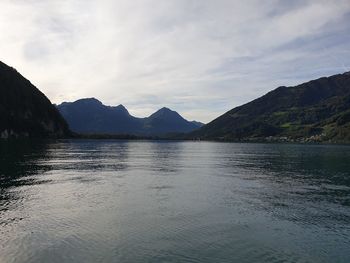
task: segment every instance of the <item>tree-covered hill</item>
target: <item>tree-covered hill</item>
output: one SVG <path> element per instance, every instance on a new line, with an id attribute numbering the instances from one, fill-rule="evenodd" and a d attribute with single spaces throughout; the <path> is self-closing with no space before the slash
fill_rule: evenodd
<path id="1" fill-rule="evenodd" d="M 293 87 L 280 87 L 253 101 L 229 111 L 198 130 L 190 134 L 190 138 L 243 141 L 250 140 L 303 141 L 332 141 L 341 142 L 350 141 L 350 73 L 339 74 L 329 77 L 325 77 L 315 80 Z"/>

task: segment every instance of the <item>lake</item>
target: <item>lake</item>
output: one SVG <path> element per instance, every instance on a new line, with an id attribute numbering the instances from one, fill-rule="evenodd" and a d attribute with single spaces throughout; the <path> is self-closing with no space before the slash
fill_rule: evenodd
<path id="1" fill-rule="evenodd" d="M 4 142 L 0 143 L 0 262 L 170 262 L 260 262 L 333 262 L 350 262 L 350 147 L 338 145 L 255 144 L 200 142 L 89 140 L 67 140 L 63 141 Z"/>

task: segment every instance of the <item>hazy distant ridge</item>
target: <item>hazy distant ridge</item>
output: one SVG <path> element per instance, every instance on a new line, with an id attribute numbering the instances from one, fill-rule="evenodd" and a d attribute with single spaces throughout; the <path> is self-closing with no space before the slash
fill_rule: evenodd
<path id="1" fill-rule="evenodd" d="M 128 111 L 123 105 L 115 106 L 107 106 L 103 104 L 98 100 L 94 98 L 87 98 L 85 99 L 81 99 L 74 102 L 65 102 L 57 106 L 57 107 L 68 123 L 72 131 L 80 133 L 113 134 L 125 134 L 148 135 L 159 135 L 171 133 L 183 133 L 190 132 L 204 125 L 195 121 L 189 122 L 176 112 L 164 107 L 146 118 L 140 118 L 130 115 Z"/>

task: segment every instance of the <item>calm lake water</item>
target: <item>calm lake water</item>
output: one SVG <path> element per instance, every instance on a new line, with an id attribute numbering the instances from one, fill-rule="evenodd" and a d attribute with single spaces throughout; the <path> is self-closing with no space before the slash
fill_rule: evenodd
<path id="1" fill-rule="evenodd" d="M 350 262 L 350 146 L 272 144 L 250 144 L 199 142 L 172 142 L 71 140 L 73 141 L 0 143 L 0 262 L 157 262 L 260 262 L 326 262 Z"/>

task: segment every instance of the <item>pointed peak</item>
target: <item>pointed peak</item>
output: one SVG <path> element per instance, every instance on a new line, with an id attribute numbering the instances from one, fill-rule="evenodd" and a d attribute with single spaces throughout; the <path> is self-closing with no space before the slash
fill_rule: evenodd
<path id="1" fill-rule="evenodd" d="M 150 116 L 150 118 L 182 118 L 180 114 L 175 111 L 172 110 L 166 107 L 163 107 L 157 111 Z"/>
<path id="2" fill-rule="evenodd" d="M 174 112 L 174 111 L 166 107 L 163 107 L 156 112 Z"/>
<path id="3" fill-rule="evenodd" d="M 166 107 L 162 107 L 162 108 L 158 110 L 154 113 L 151 115 L 159 115 L 157 116 L 164 115 L 180 115 L 175 111 L 171 110 L 171 109 Z"/>
<path id="4" fill-rule="evenodd" d="M 121 104 L 117 105 L 119 106 L 112 107 L 115 109 L 119 111 L 120 112 L 121 112 L 125 113 L 129 115 L 129 113 L 125 106 Z"/>
<path id="5" fill-rule="evenodd" d="M 123 109 L 127 110 L 126 109 L 126 107 L 124 105 L 120 104 L 114 108 Z"/>

